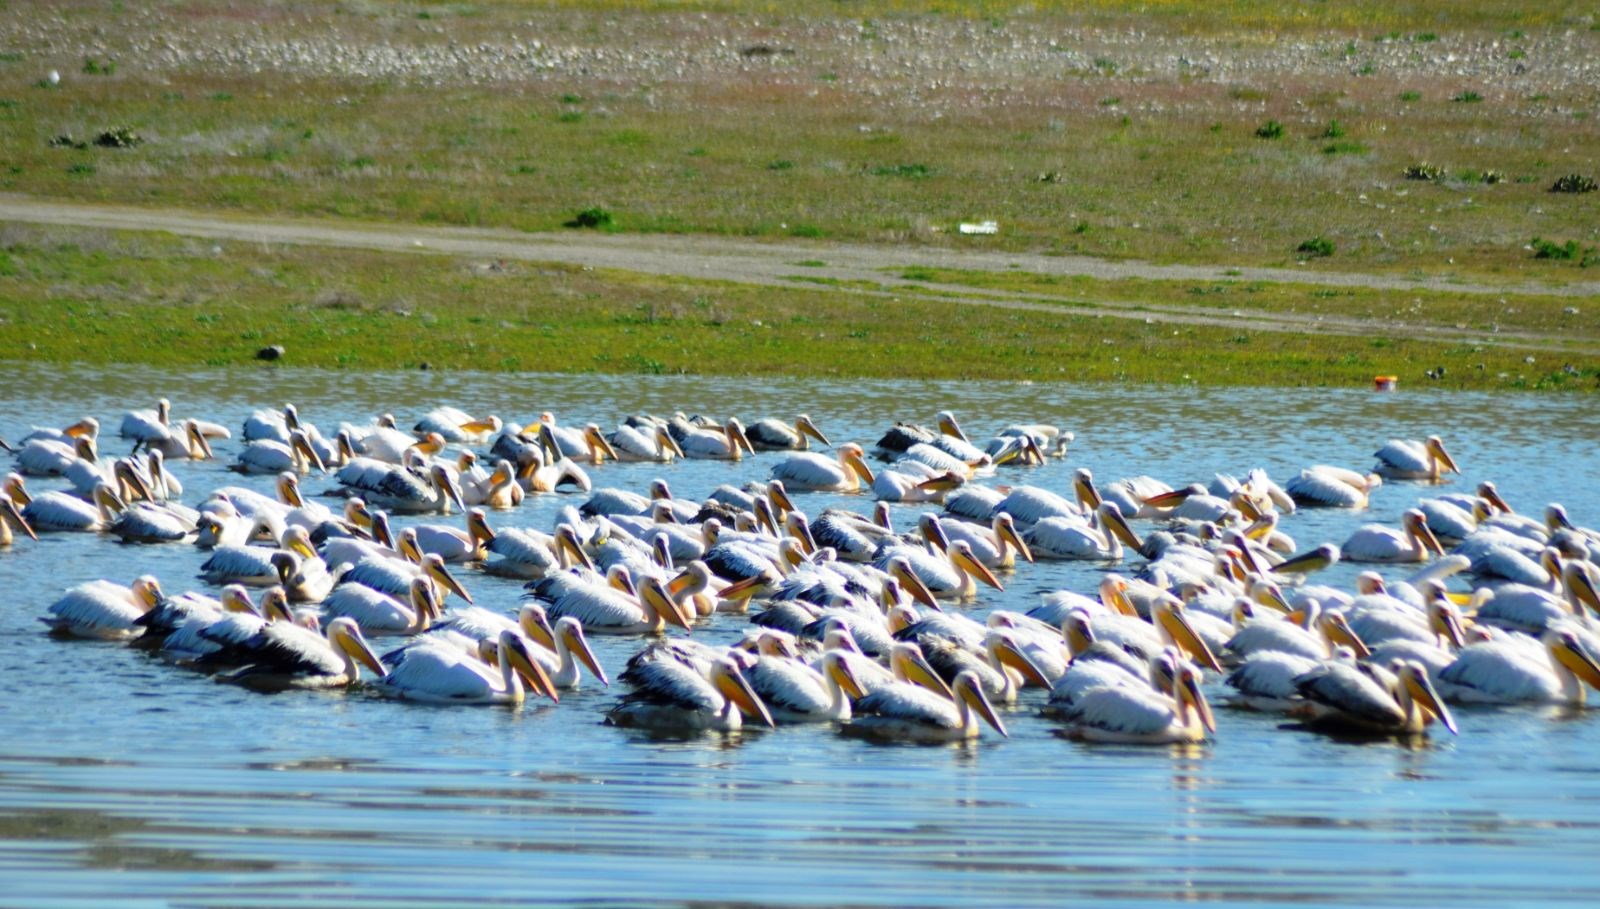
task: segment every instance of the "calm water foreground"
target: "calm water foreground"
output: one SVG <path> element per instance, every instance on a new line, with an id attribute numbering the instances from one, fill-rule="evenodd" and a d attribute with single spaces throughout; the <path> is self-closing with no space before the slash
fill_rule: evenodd
<path id="1" fill-rule="evenodd" d="M 447 710 L 388 702 L 358 692 L 258 695 L 217 684 L 121 646 L 49 640 L 36 619 L 64 586 L 153 572 L 170 592 L 191 588 L 203 555 L 192 546 L 126 547 L 87 535 L 55 534 L 0 556 L 0 906 L 406 906 L 554 902 L 805 905 L 1151 905 L 1180 899 L 1233 904 L 1593 904 L 1600 879 L 1600 714 L 1533 709 L 1459 711 L 1460 738 L 1437 733 L 1427 745 L 1351 744 L 1279 727 L 1273 718 L 1222 710 L 1215 744 L 1183 749 L 1086 746 L 1059 738 L 1031 695 L 1007 719 L 1012 737 L 949 747 L 873 746 L 819 726 L 662 742 L 599 724 L 615 695 L 590 682 L 552 707 Z M 567 422 L 613 423 L 637 410 L 790 417 L 808 411 L 834 439 L 870 442 L 894 419 L 926 420 L 948 406 L 975 435 L 1019 419 L 1055 421 L 1079 435 L 1067 461 L 995 479 L 1065 488 L 1071 467 L 1088 466 L 1103 480 L 1144 472 L 1177 484 L 1262 465 L 1279 479 L 1315 461 L 1365 468 L 1384 439 L 1442 433 L 1467 473 L 1451 489 L 1489 478 L 1523 511 L 1560 499 L 1581 524 L 1600 522 L 1600 410 L 1590 397 L 1270 390 L 1117 389 L 970 383 L 849 383 L 403 373 L 68 371 L 28 366 L 0 374 L 5 438 L 93 413 L 112 431 L 122 411 L 169 395 L 176 411 L 237 425 L 250 410 L 290 402 L 323 427 L 392 410 L 406 425 L 435 403 L 526 421 L 547 408 Z M 608 466 L 595 470 L 596 485 L 635 488 L 663 474 L 679 496 L 702 497 L 719 483 L 765 478 L 771 454 L 738 465 Z M 1342 539 L 1363 520 L 1390 521 L 1431 487 L 1399 483 L 1383 487 L 1368 513 L 1299 513 L 1283 525 L 1303 546 Z M 1047 589 L 1092 590 L 1104 565 L 1026 565 L 972 609 L 1026 609 Z M 238 477 L 223 470 L 240 443 L 222 442 L 217 463 L 176 466 L 192 501 Z M 519 585 L 469 573 L 465 582 L 482 604 L 511 611 Z M 548 528 L 563 497 L 549 496 L 497 520 Z M 596 650 L 613 675 L 642 641 L 598 639 Z M 737 638 L 745 621 L 725 615 L 694 633 L 713 643 Z M 841 499 L 808 495 L 800 506 L 814 512 Z M 920 508 L 896 506 L 896 521 L 909 528 Z M 1348 585 L 1356 569 L 1340 565 L 1326 576 Z"/>

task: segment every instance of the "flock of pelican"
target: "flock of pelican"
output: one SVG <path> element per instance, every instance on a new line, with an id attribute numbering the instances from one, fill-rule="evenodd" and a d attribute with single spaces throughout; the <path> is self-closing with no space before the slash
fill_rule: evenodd
<path id="1" fill-rule="evenodd" d="M 802 723 L 835 723 L 843 734 L 909 741 L 951 741 L 1007 732 L 1001 708 L 1031 707 L 1086 742 L 1199 743 L 1218 734 L 1212 699 L 1239 709 L 1277 712 L 1304 726 L 1386 736 L 1458 729 L 1449 704 L 1581 703 L 1600 682 L 1599 532 L 1574 524 L 1559 504 L 1534 519 L 1513 509 L 1493 485 L 1416 500 L 1396 526 L 1365 524 L 1344 541 L 1301 548 L 1279 526 L 1300 508 L 1364 508 L 1389 479 L 1418 483 L 1425 493 L 1461 470 L 1439 437 L 1383 444 L 1370 472 L 1316 464 L 1279 484 L 1260 469 L 1177 488 L 1143 475 L 1102 483 L 1082 468 L 1061 491 L 990 478 L 1065 456 L 1073 435 L 1044 424 L 1014 425 L 974 442 L 947 411 L 931 427 L 896 423 L 873 444 L 833 443 L 807 415 L 792 421 L 635 416 L 608 433 L 595 424 L 567 426 L 547 412 L 525 427 L 441 406 L 404 431 L 391 416 L 325 433 L 290 405 L 245 419 L 231 470 L 274 476 L 274 495 L 226 484 L 189 506 L 168 461 L 214 459 L 230 427 L 174 416 L 168 401 L 124 416 L 118 431 L 133 453 L 106 457 L 97 419 L 33 431 L 13 445 L 15 468 L 0 486 L 0 544 L 44 532 L 93 532 L 131 542 L 192 544 L 204 552 L 198 575 L 213 591 L 169 594 L 154 577 L 86 583 L 64 592 L 42 619 L 55 635 L 127 642 L 220 680 L 261 690 L 361 686 L 382 696 L 434 704 L 521 704 L 530 696 L 553 701 L 588 678 L 612 684 L 588 640 L 595 635 L 631 635 L 645 642 L 616 676 L 628 688 L 605 717 L 610 724 L 676 732 Z M 689 502 L 658 478 L 643 492 L 592 485 L 608 461 L 739 460 L 760 454 L 765 478 Z M 994 609 L 978 621 L 970 607 L 1035 560 L 1087 560 L 1107 569 L 1094 592 L 1049 591 L 1027 612 Z M 464 581 L 469 569 L 526 583 L 514 612 L 476 603 Z M 1399 582 L 1363 571 L 1352 591 L 1317 583 L 1314 573 L 1340 561 L 1416 566 Z M 514 526 L 509 519 L 529 495 L 563 494 L 553 528 Z M 801 508 L 806 493 L 858 493 L 866 511 Z M 705 644 L 693 631 L 732 618 L 749 626 L 733 645 Z M 914 528 L 897 531 L 889 503 L 922 503 Z M 307 476 L 326 476 L 333 508 L 301 492 Z M 391 515 L 421 516 L 397 532 Z"/>

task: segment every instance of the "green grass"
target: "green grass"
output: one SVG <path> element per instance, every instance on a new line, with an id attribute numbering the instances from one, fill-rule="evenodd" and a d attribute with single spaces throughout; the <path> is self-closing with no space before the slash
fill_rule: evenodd
<path id="1" fill-rule="evenodd" d="M 1006 88 L 993 98 L 937 69 L 905 76 L 884 65 L 915 29 L 952 38 L 951 56 L 983 58 L 998 46 L 1078 29 L 1124 41 L 1130 27 L 1153 36 L 1216 35 L 1231 64 L 1249 64 L 1285 33 L 1364 50 L 1372 34 L 1437 35 L 1424 54 L 1517 31 L 1542 74 L 1600 52 L 1591 12 L 1558 4 L 1268 0 L 1156 0 L 1020 6 L 995 2 L 779 0 L 610 0 L 432 6 L 423 31 L 410 5 L 311 3 L 253 8 L 202 0 L 128 21 L 110 1 L 78 0 L 52 8 L 51 44 L 70 60 L 118 61 L 114 76 L 81 75 L 73 65 L 58 91 L 32 91 L 33 61 L 4 64 L 6 109 L 0 112 L 0 191 L 94 201 L 556 231 L 584 208 L 612 213 L 611 230 L 955 246 L 957 222 L 995 217 L 1003 229 L 985 248 L 1203 264 L 1281 265 L 1293 259 L 1284 239 L 1339 233 L 1339 254 L 1326 267 L 1365 271 L 1529 275 L 1521 240 L 1536 234 L 1595 238 L 1592 203 L 1542 191 L 1561 174 L 1590 170 L 1600 154 L 1600 118 L 1572 118 L 1600 102 L 1595 85 L 1558 89 L 1538 108 L 1504 91 L 1473 104 L 1444 102 L 1464 87 L 1434 74 L 1405 75 L 1407 94 L 1390 78 L 1228 67 L 1247 76 L 1151 75 L 1130 55 L 1061 46 L 1066 64 L 983 77 Z M 724 61 L 707 51 L 705 67 L 670 79 L 617 67 L 533 67 L 487 82 L 171 68 L 137 52 L 179 21 L 197 43 L 255 39 L 463 48 L 538 37 L 565 53 L 666 52 L 746 34 L 796 53 Z M 1397 186 L 1396 174 L 1415 161 L 1504 173 L 1513 178 L 1465 204 L 1453 186 Z M 59 134 L 88 137 L 125 124 L 147 140 L 138 149 L 87 150 L 84 168 L 48 141 Z M 1252 136 L 1267 121 L 1283 130 L 1276 142 Z M 926 84 L 926 96 L 908 104 L 906 89 Z M 973 19 L 986 37 L 967 39 Z"/>
<path id="2" fill-rule="evenodd" d="M 354 369 L 439 368 L 587 373 L 666 373 L 1198 383 L 1220 385 L 1366 385 L 1374 374 L 1399 374 L 1405 382 L 1467 388 L 1594 388 L 1600 385 L 1600 357 L 1541 353 L 1532 365 L 1523 350 L 1418 342 L 1377 329 L 1363 337 L 1268 333 L 1231 326 L 1180 325 L 1086 314 L 977 307 L 909 294 L 883 295 L 871 285 L 797 289 L 657 278 L 621 272 L 521 263 L 498 266 L 440 256 L 227 244 L 217 254 L 210 244 L 155 235 L 12 228 L 0 237 L 0 343 L 14 357 L 60 362 L 252 365 L 255 350 L 273 343 L 286 347 L 283 365 Z M 1432 384 L 1422 373 L 1443 365 L 1447 378 Z"/>

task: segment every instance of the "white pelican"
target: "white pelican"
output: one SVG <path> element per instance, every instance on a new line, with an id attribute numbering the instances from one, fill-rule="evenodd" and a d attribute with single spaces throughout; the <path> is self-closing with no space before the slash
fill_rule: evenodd
<path id="1" fill-rule="evenodd" d="M 1026 685 L 1051 688 L 1050 681 L 1029 654 L 1022 649 L 1013 635 L 1005 629 L 989 629 L 981 638 L 980 655 L 945 638 L 931 636 L 921 641 L 925 658 L 944 678 L 952 679 L 962 673 L 970 672 L 977 678 L 985 694 L 992 702 L 1009 705 L 1015 703 L 1022 687 Z"/>
<path id="2" fill-rule="evenodd" d="M 408 648 L 404 659 L 394 663 L 386 674 L 372 685 L 374 690 L 387 696 L 430 704 L 467 705 L 505 704 L 520 705 L 525 699 L 524 683 L 536 693 L 559 703 L 559 695 L 544 669 L 533 660 L 526 641 L 514 631 L 506 630 L 493 641 L 496 667 L 492 668 L 477 657 L 447 644 L 434 643 Z"/>
<path id="3" fill-rule="evenodd" d="M 965 600 L 976 597 L 978 580 L 999 591 L 1005 587 L 990 569 L 976 560 L 969 545 L 964 541 L 951 541 L 949 552 L 938 555 L 930 554 L 926 550 L 905 546 L 888 549 L 874 565 L 894 578 L 913 596 L 927 605 L 936 607 L 935 603 L 923 599 L 924 595 Z"/>
<path id="4" fill-rule="evenodd" d="M 948 742 L 976 738 L 980 733 L 979 718 L 1003 736 L 1008 736 L 1005 726 L 989 701 L 976 675 L 970 672 L 962 672 L 949 687 L 953 698 L 919 684 L 899 683 L 880 687 L 855 701 L 855 715 L 845 730 L 853 735 L 910 742 Z"/>
<path id="5" fill-rule="evenodd" d="M 588 475 L 577 463 L 565 456 L 549 458 L 538 448 L 531 448 L 525 452 L 516 470 L 517 483 L 528 492 L 539 493 L 555 492 L 561 485 L 570 485 L 585 493 L 591 489 L 592 483 Z"/>
<path id="6" fill-rule="evenodd" d="M 1453 662 L 1439 673 L 1440 681 L 1446 685 L 1446 696 L 1461 703 L 1508 704 L 1525 702 L 1583 704 L 1586 698 L 1586 686 L 1600 689 L 1600 664 L 1571 630 L 1553 628 L 1544 633 L 1538 646 L 1531 639 L 1521 642 L 1508 638 L 1500 638 L 1470 645 L 1460 650 Z"/>
<path id="7" fill-rule="evenodd" d="M 181 425 L 181 434 L 175 433 L 171 434 L 165 439 L 154 439 L 146 442 L 144 446 L 147 451 L 160 454 L 167 458 L 190 460 L 210 460 L 214 455 L 203 423 L 194 419 L 185 419 Z"/>
<path id="8" fill-rule="evenodd" d="M 533 583 L 531 588 L 536 596 L 546 600 L 548 614 L 558 620 L 569 615 L 581 624 L 587 633 L 616 634 L 663 634 L 668 623 L 690 630 L 690 619 L 659 579 L 647 576 L 640 583 L 636 594 L 632 595 L 612 587 L 579 582 L 569 575 L 555 575 Z"/>
<path id="9" fill-rule="evenodd" d="M 866 463 L 862 447 L 854 443 L 846 443 L 838 447 L 836 458 L 809 452 L 800 452 L 789 456 L 772 465 L 771 478 L 782 482 L 788 491 L 856 492 L 873 484 L 875 476 Z"/>
<path id="10" fill-rule="evenodd" d="M 1319 660 L 1328 659 L 1336 647 L 1348 647 L 1363 658 L 1369 653 L 1365 644 L 1355 633 L 1342 613 L 1323 610 L 1318 602 L 1312 599 L 1300 613 L 1304 626 L 1286 618 L 1261 617 L 1256 619 L 1247 599 L 1236 603 L 1235 614 L 1238 629 L 1225 646 L 1225 655 L 1241 660 L 1260 652 L 1273 651 Z"/>
<path id="11" fill-rule="evenodd" d="M 752 689 L 767 707 L 775 722 L 781 724 L 847 721 L 852 715 L 850 698 L 859 698 L 865 693 L 853 677 L 847 659 L 837 654 L 825 655 L 820 671 L 798 659 L 791 644 L 775 632 L 765 631 L 758 637 L 759 657 L 737 652 L 730 655 L 740 666 Z"/>
<path id="12" fill-rule="evenodd" d="M 36 430 L 22 440 L 21 448 L 15 451 L 18 469 L 23 475 L 38 476 L 53 476 L 61 474 L 79 455 L 76 443 L 79 438 L 98 439 L 99 423 L 92 417 L 85 418 L 61 430 Z"/>
<path id="13" fill-rule="evenodd" d="M 197 531 L 200 514 L 193 509 L 174 503 L 161 503 L 139 502 L 128 505 L 107 502 L 117 514 L 105 523 L 102 529 L 126 542 L 145 543 L 179 542 Z"/>
<path id="14" fill-rule="evenodd" d="M 898 461 L 893 469 L 877 470 L 870 485 L 871 491 L 875 499 L 882 502 L 925 502 L 942 503 L 949 492 L 962 486 L 965 480 L 962 474 L 950 471 L 939 471 L 915 461 Z"/>
<path id="15" fill-rule="evenodd" d="M 1153 689 L 1130 686 L 1110 686 L 1087 691 L 1077 700 L 1069 733 L 1074 737 L 1093 742 L 1132 744 L 1193 744 L 1202 742 L 1216 732 L 1215 720 L 1208 702 L 1199 687 L 1199 674 L 1193 666 L 1185 664 L 1178 668 L 1171 697 Z"/>
<path id="16" fill-rule="evenodd" d="M 1077 518 L 1081 520 L 1085 513 L 1099 504 L 1098 494 L 1092 492 L 1091 481 L 1087 470 L 1078 470 L 1074 475 L 1073 483 L 1078 502 L 1071 501 L 1051 491 L 1035 486 L 1014 486 L 994 508 L 995 512 L 1010 513 L 1019 524 L 1026 527 L 1050 517 Z"/>
<path id="17" fill-rule="evenodd" d="M 437 432 L 448 444 L 479 443 L 501 430 L 500 418 L 492 416 L 482 419 L 476 419 L 455 407 L 441 406 L 426 413 L 412 429 L 419 438 Z"/>
<path id="18" fill-rule="evenodd" d="M 623 697 L 607 715 L 606 724 L 673 732 L 709 730 L 736 730 L 742 727 L 745 713 L 770 727 L 775 725 L 771 714 L 735 664 L 725 658 L 714 660 L 707 676 L 674 658 L 650 661 L 649 671 L 635 676 L 645 685 Z"/>
<path id="19" fill-rule="evenodd" d="M 289 441 L 284 443 L 269 439 L 257 440 L 249 443 L 240 453 L 238 459 L 230 468 L 243 474 L 275 474 L 287 471 L 297 474 L 308 474 L 313 467 L 322 472 L 326 470 L 323 460 L 310 444 L 305 433 L 297 428 L 291 432 Z"/>
<path id="20" fill-rule="evenodd" d="M 607 458 L 618 461 L 618 455 L 601 431 L 598 425 L 593 423 L 586 424 L 581 430 L 557 425 L 554 417 L 549 411 L 540 415 L 538 432 L 543 444 L 550 450 L 552 461 L 563 457 L 593 464 L 600 464 Z"/>
<path id="21" fill-rule="evenodd" d="M 584 635 L 581 623 L 572 616 L 562 617 L 551 627 L 542 613 L 531 605 L 523 607 L 521 630 L 530 635 L 535 642 L 543 645 L 543 649 L 531 651 L 533 658 L 548 672 L 551 682 L 557 689 L 577 689 L 581 683 L 580 663 L 588 669 L 603 686 L 609 687 L 609 680 Z"/>
<path id="22" fill-rule="evenodd" d="M 1376 474 L 1361 474 L 1355 471 L 1328 465 L 1316 465 L 1302 471 L 1286 483 L 1284 488 L 1297 505 L 1305 507 L 1364 508 L 1368 505 L 1371 493 L 1382 484 L 1382 478 Z"/>
<path id="23" fill-rule="evenodd" d="M 359 584 L 347 583 L 334 587 L 321 604 L 328 615 L 349 617 L 365 632 L 419 634 L 427 630 L 430 624 L 442 611 L 435 588 L 428 578 L 418 577 L 412 581 L 407 602 Z"/>
<path id="24" fill-rule="evenodd" d="M 1297 689 L 1307 703 L 1295 711 L 1311 725 L 1393 735 L 1420 735 L 1436 718 L 1453 734 L 1457 733 L 1455 722 L 1421 664 L 1398 660 L 1385 667 L 1339 661 L 1326 662 L 1296 680 Z"/>
<path id="25" fill-rule="evenodd" d="M 297 408 L 291 403 L 287 403 L 281 410 L 256 410 L 243 420 L 241 438 L 246 443 L 258 440 L 269 439 L 284 443 L 288 442 L 290 431 L 301 428 Z"/>
<path id="26" fill-rule="evenodd" d="M 627 462 L 651 462 L 666 463 L 685 456 L 682 449 L 663 425 L 656 425 L 648 431 L 623 424 L 607 440 L 616 454 L 617 460 Z"/>
<path id="27" fill-rule="evenodd" d="M 170 419 L 170 403 L 168 399 L 161 398 L 154 409 L 128 411 L 120 423 L 119 434 L 122 438 L 135 440 L 134 450 L 137 451 L 140 446 L 151 441 L 164 441 L 171 436 Z"/>
<path id="28" fill-rule="evenodd" d="M 19 481 L 13 488 L 12 497 L 15 502 L 20 492 L 24 504 L 21 513 L 26 522 L 38 532 L 52 531 L 69 532 L 94 532 L 104 529 L 125 505 L 108 484 L 101 483 L 94 488 L 92 504 L 66 492 L 51 491 L 30 498 L 22 488 Z"/>
<path id="29" fill-rule="evenodd" d="M 359 458 L 340 468 L 336 475 L 337 482 L 352 494 L 361 496 L 369 505 L 397 513 L 410 514 L 438 512 L 448 514 L 452 506 L 463 511 L 466 507 L 454 476 L 445 465 L 436 463 L 427 467 L 422 477 L 406 468 L 366 458 Z"/>
<path id="30" fill-rule="evenodd" d="M 1288 713 L 1304 704 L 1294 681 L 1322 664 L 1322 659 L 1274 650 L 1266 650 L 1253 653 L 1230 672 L 1223 680 L 1237 691 L 1237 696 L 1230 702 L 1235 706 L 1266 712 Z"/>
<path id="31" fill-rule="evenodd" d="M 1115 503 L 1103 500 L 1093 512 L 1095 520 L 1092 524 L 1079 517 L 1052 516 L 1041 519 L 1022 535 L 1036 558 L 1054 560 L 1081 560 L 1118 561 L 1122 559 L 1124 542 L 1136 551 L 1143 545 L 1129 526 Z"/>
<path id="32" fill-rule="evenodd" d="M 554 535 L 521 528 L 490 529 L 485 521 L 480 531 L 489 534 L 483 546 L 486 552 L 495 556 L 484 564 L 483 569 L 487 574 L 530 580 L 540 578 L 564 566 L 562 559 L 575 551 L 581 553 L 581 547 L 571 527 L 565 524 L 559 525 Z"/>
<path id="33" fill-rule="evenodd" d="M 1373 470 L 1381 476 L 1398 479 L 1413 479 L 1438 480 L 1445 470 L 1459 474 L 1460 470 L 1453 458 L 1447 452 L 1440 437 L 1435 435 L 1420 442 L 1412 440 L 1390 440 L 1373 455 L 1378 460 Z"/>
<path id="34" fill-rule="evenodd" d="M 756 421 L 748 429 L 746 434 L 756 451 L 778 450 L 802 450 L 808 448 L 808 437 L 826 445 L 832 444 L 807 414 L 800 414 L 792 426 L 776 419 L 769 418 Z"/>
<path id="35" fill-rule="evenodd" d="M 486 554 L 485 545 L 494 538 L 494 533 L 488 529 L 486 514 L 480 507 L 467 510 L 464 529 L 440 524 L 421 524 L 407 528 L 402 533 L 410 533 L 414 538 L 420 551 L 424 553 L 435 553 L 448 563 L 453 563 L 484 560 Z"/>
<path id="36" fill-rule="evenodd" d="M 925 514 L 919 519 L 919 530 L 929 543 L 941 549 L 948 549 L 950 540 L 962 540 L 968 544 L 975 559 L 989 568 L 1014 568 L 1017 554 L 1030 563 L 1035 560 L 1032 551 L 1016 530 L 1014 520 L 1009 514 L 1001 512 L 992 518 L 988 527 L 961 521 L 943 522 L 939 516 L 931 513 Z"/>
<path id="37" fill-rule="evenodd" d="M 1387 563 L 1426 561 L 1434 555 L 1444 555 L 1444 549 L 1433 533 L 1423 512 L 1413 508 L 1402 513 L 1401 528 L 1397 529 L 1378 524 L 1364 524 L 1350 536 L 1340 548 L 1344 560 L 1354 562 Z"/>
<path id="38" fill-rule="evenodd" d="M 0 547 L 9 547 L 13 542 L 12 526 L 14 526 L 32 539 L 37 540 L 38 536 L 15 502 L 10 497 L 0 496 Z"/>
<path id="39" fill-rule="evenodd" d="M 163 599 L 158 581 L 152 576 L 142 576 L 127 587 L 103 580 L 92 581 L 69 589 L 48 608 L 49 617 L 40 617 L 53 633 L 64 636 L 108 640 L 131 640 L 143 633 L 143 627 L 136 622 Z"/>
<path id="40" fill-rule="evenodd" d="M 356 683 L 360 678 L 360 667 L 364 666 L 380 679 L 386 674 L 386 669 L 367 643 L 353 620 L 342 616 L 328 623 L 324 635 L 290 622 L 274 622 L 266 625 L 239 649 L 250 662 L 248 666 L 218 678 L 256 690 L 269 691 L 342 687 Z"/>
<path id="41" fill-rule="evenodd" d="M 700 429 L 695 429 L 677 440 L 688 459 L 740 460 L 743 452 L 755 452 L 738 419 L 729 419 L 720 431 Z"/>
<path id="42" fill-rule="evenodd" d="M 287 601 L 281 590 L 269 589 L 263 596 L 259 612 L 250 600 L 243 587 L 231 586 L 224 590 L 218 608 L 209 612 L 193 612 L 187 621 L 162 638 L 160 645 L 160 655 L 163 659 L 207 670 L 237 665 L 235 654 L 239 648 L 270 622 L 277 621 L 293 622 L 294 618 L 288 610 Z"/>
<path id="43" fill-rule="evenodd" d="M 1334 544 L 1322 544 L 1309 551 L 1296 555 L 1273 566 L 1270 570 L 1275 575 L 1303 575 L 1324 569 L 1338 563 L 1342 556 L 1340 548 Z"/>

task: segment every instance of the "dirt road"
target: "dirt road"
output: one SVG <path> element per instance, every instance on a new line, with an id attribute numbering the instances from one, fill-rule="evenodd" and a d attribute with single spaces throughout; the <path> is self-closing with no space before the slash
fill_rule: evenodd
<path id="1" fill-rule="evenodd" d="M 1001 291 L 902 279 L 898 273 L 909 267 L 1008 272 L 1112 280 L 1128 278 L 1181 281 L 1256 281 L 1395 291 L 1430 290 L 1470 295 L 1519 293 L 1600 298 L 1600 282 L 1562 286 L 1458 284 L 1439 279 L 1411 280 L 1389 276 L 1290 269 L 1205 267 L 989 251 L 830 244 L 818 242 L 760 242 L 720 237 L 572 232 L 548 233 L 268 217 L 65 202 L 0 194 L 0 221 L 110 230 L 153 231 L 214 240 L 270 244 L 305 245 L 567 264 L 675 277 L 901 297 L 914 290 L 917 297 L 1022 310 L 1075 311 L 1107 317 L 1171 323 L 1233 326 L 1249 330 L 1363 335 L 1374 332 L 1371 320 L 1240 309 L 1227 310 L 1159 304 L 1087 303 L 1073 296 Z M 1553 335 L 1502 333 L 1486 338 L 1482 332 L 1384 321 L 1384 333 L 1540 349 L 1570 349 L 1571 340 Z"/>

